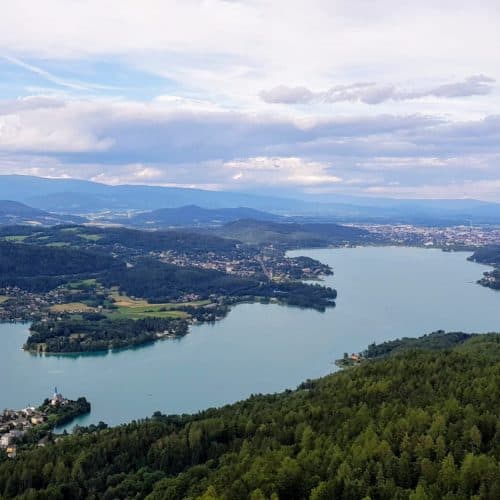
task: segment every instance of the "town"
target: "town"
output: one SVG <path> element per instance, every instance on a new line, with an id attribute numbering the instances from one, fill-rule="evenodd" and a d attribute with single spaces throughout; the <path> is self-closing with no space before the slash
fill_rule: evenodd
<path id="1" fill-rule="evenodd" d="M 446 250 L 473 249 L 490 245 L 498 245 L 500 241 L 500 226 L 469 226 L 463 225 L 443 227 L 439 226 L 418 226 L 407 224 L 353 224 L 353 226 L 367 230 L 383 239 L 394 244 L 401 245 L 420 246 L 440 248 Z"/>
<path id="2" fill-rule="evenodd" d="M 232 252 L 211 252 L 203 253 L 186 250 L 175 250 L 160 252 L 150 251 L 146 255 L 167 264 L 171 264 L 184 268 L 194 268 L 218 271 L 227 274 L 244 278 L 255 278 L 277 282 L 284 282 L 296 280 L 319 280 L 322 276 L 331 275 L 332 271 L 329 266 L 309 257 L 287 257 L 284 252 L 270 245 L 260 249 L 244 247 Z M 18 286 L 10 286 L 0 287 L 0 321 L 32 322 L 53 319 L 59 320 L 66 314 L 99 313 L 116 309 L 117 290 L 104 287 L 96 280 L 85 280 L 81 282 L 68 282 L 43 293 L 24 289 Z M 169 301 L 181 305 L 199 300 L 199 294 L 186 292 L 179 295 Z M 210 320 L 215 319 L 210 314 Z"/>
<path id="3" fill-rule="evenodd" d="M 331 269 L 326 265 L 311 258 L 303 257 L 290 258 L 280 249 L 276 249 L 272 244 L 258 249 L 252 247 L 240 248 L 238 252 L 227 253 L 223 252 L 210 252 L 203 254 L 195 254 L 191 252 L 173 251 L 151 253 L 151 256 L 155 257 L 163 262 L 184 267 L 193 267 L 214 270 L 243 277 L 253 277 L 264 274 L 268 278 L 276 281 L 294 279 L 317 279 L 322 276 L 332 274 Z"/>
<path id="4" fill-rule="evenodd" d="M 40 407 L 28 406 L 19 410 L 5 409 L 0 415 L 0 451 L 5 452 L 8 458 L 16 458 L 20 448 L 29 448 L 33 446 L 44 446 L 53 439 L 51 431 L 57 426 L 68 423 L 78 416 L 90 412 L 90 405 L 84 397 L 74 400 L 67 399 L 55 388 L 52 397 L 45 400 Z"/>

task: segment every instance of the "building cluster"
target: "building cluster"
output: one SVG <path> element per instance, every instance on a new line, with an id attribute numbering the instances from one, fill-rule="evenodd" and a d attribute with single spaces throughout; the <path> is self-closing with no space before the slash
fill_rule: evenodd
<path id="1" fill-rule="evenodd" d="M 454 249 L 457 248 L 477 248 L 489 245 L 496 245 L 500 244 L 500 226 L 467 226 L 463 225 L 444 227 L 417 226 L 406 224 L 384 225 L 386 224 L 358 224 L 355 226 L 368 230 L 373 234 L 380 236 L 382 239 L 398 245 L 413 245 Z"/>
<path id="2" fill-rule="evenodd" d="M 261 267 L 254 257 L 254 252 L 249 255 L 246 253 L 236 254 L 230 253 L 218 253 L 212 252 L 202 253 L 180 252 L 169 251 L 163 252 L 156 255 L 162 262 L 175 265 L 182 267 L 194 267 L 202 269 L 215 270 L 226 273 L 242 276 L 252 276 L 261 271 Z"/>
<path id="3" fill-rule="evenodd" d="M 60 287 L 42 294 L 27 291 L 17 287 L 0 288 L 0 294 L 4 299 L 0 304 L 0 321 L 26 321 L 39 320 L 48 316 L 48 311 L 51 306 L 66 303 L 71 296 L 71 292 L 63 287 Z"/>
<path id="4" fill-rule="evenodd" d="M 17 446 L 19 442 L 26 434 L 31 429 L 46 422 L 48 418 L 47 412 L 40 408 L 29 406 L 20 410 L 14 410 L 6 409 L 0 415 L 0 449 L 4 450 L 9 458 L 15 458 L 17 454 Z M 49 401 L 49 405 L 55 407 L 67 405 L 70 401 L 63 397 L 56 389 L 53 396 Z M 43 437 L 39 444 L 43 446 L 44 442 Z"/>
<path id="5" fill-rule="evenodd" d="M 168 251 L 153 255 L 163 262 L 183 267 L 193 267 L 214 270 L 242 277 L 253 277 L 264 274 L 270 279 L 314 279 L 324 274 L 328 274 L 329 268 L 319 262 L 312 266 L 310 261 L 305 265 L 298 259 L 286 257 L 284 253 L 270 246 L 259 251 L 247 249 L 231 253 L 220 253 L 210 252 L 197 254 Z"/>
<path id="6" fill-rule="evenodd" d="M 38 410 L 33 407 L 28 407 L 21 410 L 5 410 L 0 416 L 0 448 L 6 451 L 9 458 L 15 458 L 17 451 L 17 444 L 28 431 L 35 426 L 41 424 L 46 420 L 46 416 L 44 412 Z"/>

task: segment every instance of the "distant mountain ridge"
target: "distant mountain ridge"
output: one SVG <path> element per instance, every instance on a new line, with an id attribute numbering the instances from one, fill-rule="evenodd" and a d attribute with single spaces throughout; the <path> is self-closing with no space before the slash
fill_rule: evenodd
<path id="1" fill-rule="evenodd" d="M 8 200 L 0 200 L 0 225 L 34 224 L 45 225 L 70 224 L 79 224 L 85 222 L 85 218 L 74 216 L 62 216 L 31 207 L 19 202 Z"/>
<path id="2" fill-rule="evenodd" d="M 306 216 L 310 219 L 343 222 L 399 223 L 430 225 L 489 224 L 500 224 L 500 204 L 496 203 L 469 199 L 401 199 L 358 197 L 334 194 L 329 197 L 305 195 L 300 199 L 235 192 L 141 185 L 118 185 L 114 186 L 76 179 L 53 179 L 16 175 L 2 175 L 0 179 L 0 198 L 16 201 L 50 212 L 77 214 L 89 214 L 99 212 L 149 211 L 194 205 L 208 209 L 221 209 L 231 207 L 243 207 L 283 215 Z"/>
<path id="3" fill-rule="evenodd" d="M 137 214 L 123 220 L 124 224 L 129 226 L 160 229 L 160 228 L 177 227 L 218 226 L 233 221 L 241 219 L 251 219 L 267 221 L 279 221 L 284 219 L 284 217 L 250 208 L 244 207 L 212 209 L 203 208 L 196 205 L 189 205 L 177 208 L 165 208 L 143 213 Z"/>
<path id="4" fill-rule="evenodd" d="M 141 185 L 110 185 L 75 179 L 50 179 L 30 176 L 12 175 L 2 175 L 0 179 L 0 198 L 15 200 L 44 210 L 62 213 L 87 213 L 106 210 L 124 211 L 129 210 L 153 210 L 167 208 L 176 208 L 195 204 L 206 208 L 247 207 L 262 210 L 277 210 L 286 211 L 297 205 L 307 207 L 310 203 L 285 198 L 261 196 L 251 194 L 222 191 L 212 191 L 196 189 Z"/>
<path id="5" fill-rule="evenodd" d="M 248 244 L 266 244 L 290 248 L 308 247 L 362 243 L 366 241 L 373 241 L 373 235 L 362 229 L 331 223 L 307 223 L 260 221 L 248 219 L 243 219 L 231 222 L 213 231 L 219 236 L 241 241 Z"/>

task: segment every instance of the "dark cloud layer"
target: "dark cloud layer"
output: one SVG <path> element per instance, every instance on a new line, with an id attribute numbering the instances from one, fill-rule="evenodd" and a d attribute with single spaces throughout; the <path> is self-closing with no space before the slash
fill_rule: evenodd
<path id="1" fill-rule="evenodd" d="M 68 175 L 113 182 L 165 183 L 215 188 L 296 192 L 305 189 L 332 187 L 354 193 L 372 189 L 407 189 L 410 185 L 456 182 L 457 178 L 480 183 L 482 190 L 488 178 L 495 185 L 500 157 L 500 116 L 492 115 L 483 119 L 455 122 L 434 116 L 418 114 L 405 115 L 381 114 L 375 116 L 296 118 L 283 115 L 237 111 L 177 108 L 161 102 L 106 101 L 45 98 L 36 98 L 0 102 L 0 171 L 30 173 L 55 176 Z"/>

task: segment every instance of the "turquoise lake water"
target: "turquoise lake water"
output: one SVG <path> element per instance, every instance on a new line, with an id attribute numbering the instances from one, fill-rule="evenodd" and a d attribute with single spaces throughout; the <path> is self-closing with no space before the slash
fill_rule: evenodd
<path id="1" fill-rule="evenodd" d="M 34 355 L 22 351 L 21 347 L 27 335 L 28 325 L 0 324 L 0 408 L 18 408 L 39 403 L 52 392 L 54 385 L 69 398 L 87 397 L 92 404 L 92 413 L 77 422 L 85 426 L 102 420 L 112 425 L 151 415 L 156 409 L 166 413 L 194 412 L 212 406 L 218 406 L 244 398 L 253 393 L 268 393 L 296 387 L 303 380 L 324 375 L 335 369 L 332 362 L 346 352 L 360 351 L 373 341 L 378 342 L 404 336 L 416 336 L 439 329 L 475 332 L 500 331 L 500 293 L 475 284 L 487 267 L 466 261 L 467 253 L 445 253 L 438 250 L 400 247 L 361 247 L 345 249 L 321 249 L 294 251 L 290 255 L 307 255 L 332 265 L 335 275 L 324 282 L 338 290 L 337 306 L 324 313 L 276 305 L 244 304 L 235 307 L 225 319 L 212 325 L 193 326 L 190 334 L 179 340 L 165 340 L 140 348 L 105 354 L 69 355 Z"/>

